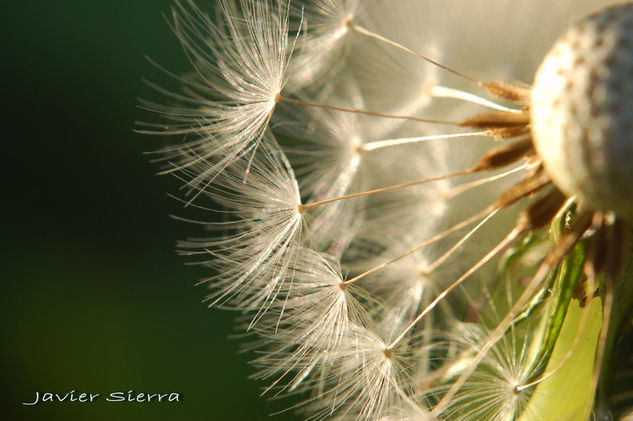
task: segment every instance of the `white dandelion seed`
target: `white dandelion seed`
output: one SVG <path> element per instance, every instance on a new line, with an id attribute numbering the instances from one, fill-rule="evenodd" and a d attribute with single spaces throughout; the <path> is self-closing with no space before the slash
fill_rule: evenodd
<path id="1" fill-rule="evenodd" d="M 323 377 L 319 378 L 316 385 L 317 390 L 322 390 L 317 399 L 312 400 L 307 408 L 310 412 L 309 419 L 327 419 L 331 418 L 342 419 L 371 420 L 381 416 L 390 407 L 402 406 L 401 402 L 406 401 L 408 396 L 403 389 L 407 384 L 405 371 L 402 369 L 404 362 L 396 352 L 386 350 L 386 343 L 369 329 L 357 326 L 349 331 L 348 336 L 334 356 L 330 357 L 328 370 Z"/>
<path id="2" fill-rule="evenodd" d="M 255 329 L 263 338 L 257 345 L 266 352 L 253 363 L 262 369 L 256 377 L 277 377 L 270 388 L 293 391 L 301 384 L 311 379 L 320 377 L 329 367 L 332 356 L 337 354 L 344 338 L 350 335 L 350 326 L 363 323 L 366 318 L 364 306 L 360 303 L 365 298 L 362 293 L 356 293 L 353 286 L 347 288 L 334 257 L 317 253 L 304 247 L 298 254 L 290 269 L 292 273 L 292 283 L 284 286 L 283 295 L 287 297 L 271 306 L 265 317 L 257 323 Z"/>
<path id="3" fill-rule="evenodd" d="M 237 161 L 227 167 L 214 178 L 214 182 L 200 193 L 222 206 L 230 219 L 225 222 L 205 224 L 212 230 L 224 230 L 230 233 L 220 238 L 201 238 L 181 242 L 179 246 L 185 255 L 202 257 L 202 263 L 215 270 L 218 274 L 207 280 L 213 291 L 208 298 L 214 304 L 227 304 L 241 308 L 267 308 L 280 292 L 282 284 L 286 281 L 287 271 L 299 247 L 303 221 L 298 209 L 301 197 L 292 170 L 282 153 L 272 141 L 263 145 L 249 164 L 245 160 Z M 192 172 L 192 178 L 205 171 L 206 160 L 201 160 L 186 170 Z M 244 183 L 243 177 L 248 168 L 250 172 L 248 183 Z"/>
<path id="4" fill-rule="evenodd" d="M 318 108 L 298 108 L 282 104 L 275 117 L 275 129 L 283 139 L 290 139 L 282 145 L 300 181 L 300 189 L 306 203 L 323 200 L 353 192 L 366 190 L 369 185 L 367 179 L 371 172 L 361 150 L 363 144 L 373 137 L 371 128 L 376 126 L 369 119 L 355 114 L 334 112 L 330 110 Z M 345 248 L 363 220 L 364 199 L 353 201 L 341 201 L 330 206 L 318 208 L 304 216 L 310 221 L 305 235 L 306 239 L 333 254 L 339 253 Z M 362 96 L 352 83 L 342 86 L 329 101 L 336 105 L 349 105 L 355 108 L 363 108 L 364 104 Z M 296 142 L 298 136 L 302 141 Z"/>
<path id="5" fill-rule="evenodd" d="M 501 420 L 515 419 L 520 415 L 526 415 L 525 410 L 529 403 L 531 395 L 529 390 L 523 393 L 517 393 L 516 388 L 529 378 L 532 361 L 531 349 L 529 340 L 533 338 L 527 330 L 512 328 L 508 334 L 492 349 L 463 387 L 451 402 L 443 416 L 449 419 L 472 419 Z M 470 325 L 468 329 L 464 329 L 461 339 L 465 348 L 470 349 L 485 341 L 486 333 L 479 326 Z M 469 358 L 464 356 L 464 364 L 469 364 Z M 460 365 L 458 358 L 453 364 Z"/>
<path id="6" fill-rule="evenodd" d="M 161 106 L 147 102 L 145 106 L 165 115 L 175 123 L 166 126 L 165 133 L 187 135 L 184 144 L 164 150 L 165 157 L 171 164 L 164 172 L 174 172 L 205 161 L 205 169 L 190 180 L 189 184 L 198 190 L 208 185 L 217 173 L 236 160 L 256 151 L 267 129 L 281 92 L 287 80 L 287 69 L 292 51 L 288 30 L 289 20 L 288 2 L 280 2 L 241 0 L 222 0 L 218 1 L 217 22 L 213 20 L 190 0 L 175 3 L 172 13 L 172 28 L 195 70 L 193 75 L 181 77 L 186 86 L 183 94 L 167 94 L 184 105 L 173 107 Z"/>
<path id="7" fill-rule="evenodd" d="M 331 77 L 335 77 L 340 70 L 345 67 L 346 55 L 346 49 L 350 47 L 346 38 L 349 31 L 346 22 L 362 12 L 361 0 L 324 0 L 316 2 L 302 0 L 291 3 L 291 10 L 303 27 L 305 34 L 298 42 L 297 49 L 289 83 L 296 88 L 312 83 L 327 74 Z"/>

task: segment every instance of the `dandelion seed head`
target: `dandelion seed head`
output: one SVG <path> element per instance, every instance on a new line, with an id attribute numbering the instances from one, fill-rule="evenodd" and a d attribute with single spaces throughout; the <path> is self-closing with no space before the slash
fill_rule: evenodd
<path id="1" fill-rule="evenodd" d="M 633 176 L 630 163 L 633 156 L 633 121 L 631 117 L 633 113 L 633 82 L 630 76 L 633 72 L 633 5 L 625 4 L 604 10 L 577 23 L 558 41 L 544 60 L 536 76 L 532 97 L 532 122 L 535 145 L 549 173 L 558 187 L 590 208 L 613 210 L 622 215 L 633 216 L 633 191 L 630 181 Z"/>
<path id="2" fill-rule="evenodd" d="M 581 159 L 587 177 L 576 171 L 568 177 L 596 179 L 595 191 L 610 183 L 610 197 L 630 195 L 630 186 L 617 187 L 613 177 L 630 178 L 630 166 L 610 165 L 615 155 L 593 150 L 613 141 L 621 163 L 630 146 L 628 95 L 631 57 L 618 49 L 629 43 L 633 12 L 592 17 L 580 22 L 547 53 L 548 48 L 575 17 L 614 1 L 474 0 L 465 8 L 462 0 L 447 0 L 440 5 L 422 0 L 221 0 L 214 21 L 189 1 L 176 4 L 172 25 L 194 67 L 194 75 L 182 77 L 183 94 L 168 94 L 181 105 L 157 108 L 175 122 L 171 134 L 186 135 L 185 142 L 163 150 L 168 169 L 185 183 L 183 202 L 192 206 L 208 199 L 224 220 L 200 223 L 212 234 L 180 243 L 181 251 L 209 268 L 210 303 L 242 311 L 258 378 L 267 381 L 265 396 L 302 395 L 306 400 L 296 406 L 310 420 L 335 419 L 341 420 L 514 419 L 531 415 L 528 403 L 543 377 L 549 354 L 537 352 L 543 341 L 543 308 L 551 309 L 558 278 L 549 276 L 580 242 L 589 249 L 583 263 L 585 275 L 618 270 L 618 263 L 599 261 L 605 255 L 619 256 L 624 241 L 616 233 L 626 224 L 602 196 L 595 210 L 586 204 L 599 200 L 574 186 L 567 188 L 557 173 Z M 558 243 L 546 240 L 548 227 L 567 214 L 569 220 Z M 544 58 L 533 88 L 526 84 Z"/>

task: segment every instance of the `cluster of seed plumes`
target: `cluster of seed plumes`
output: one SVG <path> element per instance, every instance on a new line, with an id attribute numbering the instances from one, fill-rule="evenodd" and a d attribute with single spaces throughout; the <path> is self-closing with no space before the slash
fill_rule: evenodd
<path id="1" fill-rule="evenodd" d="M 613 410 L 607 381 L 615 336 L 626 324 L 627 292 L 630 223 L 633 217 L 633 17 L 633 3 L 612 6 L 612 1 L 511 2 L 502 0 L 448 1 L 326 0 L 219 0 L 213 19 L 188 0 L 174 5 L 171 24 L 195 70 L 177 79 L 185 88 L 177 92 L 149 84 L 170 98 L 172 106 L 143 101 L 142 106 L 165 116 L 167 121 L 139 131 L 177 137 L 179 141 L 159 151 L 165 174 L 174 174 L 184 182 L 182 203 L 212 216 L 200 223 L 215 235 L 180 242 L 179 251 L 209 268 L 209 303 L 242 311 L 248 348 L 256 351 L 257 378 L 267 380 L 266 395 L 302 395 L 298 408 L 309 419 L 384 420 L 580 419 Z M 558 404 L 550 403 L 570 373 L 578 377 Z M 470 74 L 484 72 L 496 75 L 487 82 Z M 573 23 L 565 22 L 570 14 L 580 14 Z"/>

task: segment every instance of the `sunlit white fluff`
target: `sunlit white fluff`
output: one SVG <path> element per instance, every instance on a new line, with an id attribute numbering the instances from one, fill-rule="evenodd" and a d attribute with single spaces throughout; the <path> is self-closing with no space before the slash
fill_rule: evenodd
<path id="1" fill-rule="evenodd" d="M 371 121 L 369 117 L 323 109 L 289 107 L 282 103 L 275 117 L 275 131 L 294 140 L 282 144 L 300 181 L 301 191 L 305 204 L 367 190 L 372 184 L 372 177 L 376 175 L 371 166 L 373 160 L 361 151 L 362 145 L 375 137 L 373 130 L 382 125 Z M 304 237 L 317 249 L 340 255 L 349 245 L 350 241 L 364 221 L 364 210 L 367 199 L 362 197 L 351 200 L 345 200 L 312 209 L 306 212 L 305 218 L 310 222 Z M 327 100 L 328 104 L 358 109 L 365 108 L 364 100 L 352 79 L 344 79 L 346 83 L 341 83 L 335 94 Z"/>
<path id="2" fill-rule="evenodd" d="M 352 286 L 345 286 L 336 258 L 302 248 L 289 268 L 293 279 L 283 285 L 281 293 L 285 298 L 275 302 L 254 328 L 263 338 L 258 345 L 264 352 L 253 363 L 261 369 L 257 377 L 275 379 L 269 389 L 276 390 L 293 390 L 304 382 L 313 382 L 329 370 L 332 358 L 337 358 L 343 339 L 349 338 L 351 325 L 362 324 L 367 317 L 365 308 L 361 301 L 367 302 L 366 294 Z"/>
<path id="3" fill-rule="evenodd" d="M 481 419 L 502 421 L 516 419 L 525 414 L 533 389 L 527 389 L 521 392 L 517 392 L 516 388 L 528 381 L 536 365 L 534 361 L 534 348 L 531 342 L 536 336 L 530 334 L 530 330 L 522 326 L 514 326 L 490 351 L 452 401 L 450 406 L 443 412 L 443 418 L 460 418 L 472 420 Z M 479 325 L 462 325 L 460 332 L 460 342 L 464 349 L 476 349 L 477 345 L 485 342 L 486 332 Z M 468 355 L 460 357 L 464 360 L 464 366 L 470 364 Z M 459 358 L 453 363 L 455 367 L 459 367 Z M 453 374 L 459 374 L 458 368 Z"/>
<path id="4" fill-rule="evenodd" d="M 263 143 L 250 162 L 240 159 L 224 169 L 202 190 L 202 195 L 223 206 L 230 219 L 224 223 L 211 223 L 207 226 L 213 230 L 224 230 L 226 234 L 222 236 L 189 240 L 180 244 L 185 254 L 202 256 L 206 265 L 218 271 L 218 275 L 208 280 L 213 292 L 209 297 L 213 303 L 221 303 L 244 308 L 266 308 L 278 296 L 282 284 L 287 281 L 286 277 L 288 265 L 292 262 L 299 246 L 303 220 L 298 210 L 300 194 L 293 172 L 284 155 L 272 141 Z M 205 173 L 205 165 L 214 166 L 213 161 L 207 164 L 207 160 L 201 160 L 187 167 L 185 174 L 194 177 Z M 244 183 L 244 175 L 249 171 L 248 182 Z"/>
<path id="5" fill-rule="evenodd" d="M 381 421 L 432 421 L 436 420 L 425 408 L 412 402 L 410 405 L 404 405 L 386 409 L 383 416 L 377 420 Z"/>
<path id="6" fill-rule="evenodd" d="M 329 361 L 329 368 L 316 385 L 305 385 L 317 390 L 322 390 L 306 409 L 310 410 L 308 419 L 373 420 L 380 416 L 386 409 L 401 406 L 401 402 L 407 399 L 405 390 L 407 386 L 406 374 L 403 369 L 403 362 L 395 352 L 386 352 L 387 344 L 368 328 L 357 326 L 353 327 L 337 352 Z"/>
<path id="7" fill-rule="evenodd" d="M 362 12 L 362 0 L 323 0 L 319 1 L 299 0 L 291 3 L 291 10 L 296 19 L 303 27 L 304 34 L 297 44 L 297 49 L 292 66 L 292 75 L 289 82 L 290 86 L 301 87 L 319 79 L 326 80 L 326 73 L 330 77 L 335 77 L 337 72 L 345 67 L 347 48 L 349 48 L 348 36 L 349 32 L 346 22 Z"/>
<path id="8" fill-rule="evenodd" d="M 377 109 L 400 115 L 417 115 L 424 112 L 432 99 L 431 87 L 439 83 L 440 73 L 436 67 L 411 55 L 350 30 L 350 37 L 354 37 L 356 51 L 362 51 L 362 54 L 352 54 L 350 58 L 352 68 L 364 89 L 363 93 L 367 96 L 369 106 L 373 109 Z M 434 37 L 429 37 L 424 31 L 423 17 L 417 11 L 422 8 L 418 2 L 407 0 L 401 0 L 394 2 L 372 1 L 371 12 L 358 16 L 354 22 L 415 50 L 442 60 L 444 52 L 436 47 L 437 43 Z"/>
<path id="9" fill-rule="evenodd" d="M 389 340 L 393 340 L 420 311 L 426 304 L 440 292 L 445 285 L 440 284 L 441 278 L 423 272 L 430 262 L 429 257 L 435 254 L 423 249 L 414 252 L 362 280 L 362 286 L 381 298 L 384 304 L 375 310 L 381 312 L 378 316 L 381 321 L 381 325 L 388 327 L 388 331 L 384 331 L 384 337 Z M 367 263 L 367 267 L 373 267 L 381 263 L 405 254 L 429 236 L 430 230 L 425 233 L 420 230 L 415 233 L 390 233 L 383 235 L 382 241 L 373 241 L 383 245 L 385 251 Z M 447 314 L 439 315 L 443 312 L 438 309 L 437 313 L 432 314 L 421 324 L 420 329 L 434 329 L 436 315 L 448 322 L 451 316 L 451 309 L 446 307 Z M 431 244 L 430 250 L 434 249 Z"/>
<path id="10" fill-rule="evenodd" d="M 169 94 L 181 106 L 166 106 L 146 105 L 166 115 L 173 123 L 166 127 L 167 133 L 188 135 L 184 143 L 175 148 L 167 148 L 164 152 L 171 165 L 166 171 L 172 171 L 187 167 L 200 161 L 214 162 L 191 182 L 199 186 L 199 180 L 211 178 L 228 165 L 247 154 L 249 159 L 257 149 L 266 131 L 277 102 L 276 96 L 281 92 L 287 80 L 287 70 L 293 47 L 289 40 L 289 10 L 287 1 L 222 0 L 218 1 L 217 19 L 213 20 L 190 0 L 177 1 L 172 13 L 172 26 L 196 72 L 181 79 L 185 82 L 184 94 Z"/>

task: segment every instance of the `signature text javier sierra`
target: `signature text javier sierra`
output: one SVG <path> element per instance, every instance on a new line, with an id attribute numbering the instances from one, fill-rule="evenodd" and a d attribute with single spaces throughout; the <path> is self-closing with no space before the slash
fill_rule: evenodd
<path id="1" fill-rule="evenodd" d="M 96 402 L 102 395 L 99 393 L 93 393 L 77 392 L 75 389 L 65 393 L 41 392 L 35 392 L 34 398 L 26 402 L 22 402 L 23 405 L 31 406 L 43 403 L 72 402 L 85 403 Z M 180 402 L 182 399 L 182 394 L 173 392 L 171 393 L 138 393 L 132 390 L 125 392 L 119 391 L 111 392 L 105 397 L 105 401 L 110 402 L 137 402 L 141 403 L 154 402 Z"/>

